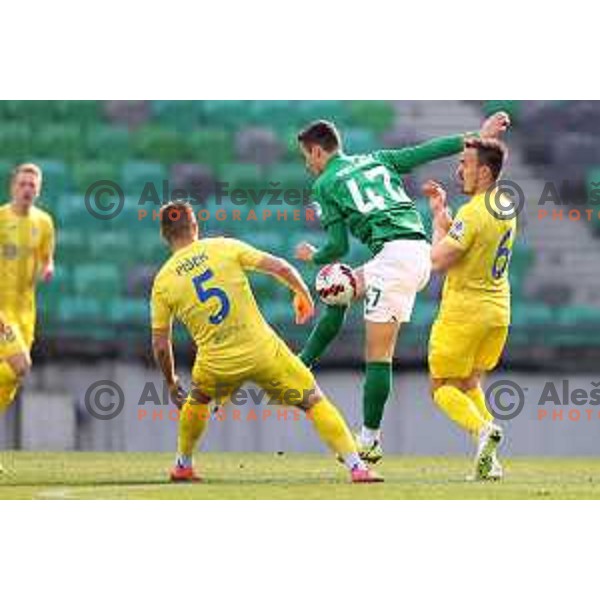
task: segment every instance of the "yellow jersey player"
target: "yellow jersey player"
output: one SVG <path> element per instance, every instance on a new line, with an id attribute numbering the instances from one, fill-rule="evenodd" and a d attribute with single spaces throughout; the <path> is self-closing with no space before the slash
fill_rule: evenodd
<path id="1" fill-rule="evenodd" d="M 22 164 L 13 171 L 10 184 L 11 201 L 0 207 L 0 412 L 4 412 L 14 399 L 21 382 L 31 367 L 30 352 L 34 338 L 36 316 L 35 291 L 37 280 L 51 281 L 54 271 L 54 225 L 50 215 L 33 205 L 40 193 L 42 184 L 42 173 L 39 167 L 33 164 Z"/>
<path id="2" fill-rule="evenodd" d="M 429 347 L 429 364 L 434 401 L 444 413 L 478 441 L 475 476 L 480 479 L 501 479 L 502 469 L 496 455 L 496 449 L 502 439 L 502 429 L 493 423 L 493 416 L 487 408 L 481 385 L 483 375 L 496 367 L 506 343 L 510 318 L 510 292 L 508 270 L 516 229 L 516 219 L 501 208 L 511 205 L 507 198 L 498 197 L 493 204 L 485 201 L 499 193 L 495 186 L 505 161 L 506 150 L 500 141 L 488 139 L 473 139 L 466 142 L 457 174 L 470 200 L 462 206 L 453 221 L 447 208 L 445 191 L 435 182 L 427 183 L 424 190 L 429 199 L 433 214 L 434 232 L 432 263 L 434 270 L 447 273 L 439 312 L 431 332 Z"/>
<path id="3" fill-rule="evenodd" d="M 313 316 L 314 308 L 309 290 L 297 271 L 284 260 L 258 250 L 238 240 L 225 238 L 198 239 L 198 225 L 191 207 L 183 202 L 171 202 L 162 209 L 160 215 L 161 234 L 171 249 L 172 255 L 155 278 L 152 293 L 152 337 L 154 354 L 168 385 L 172 400 L 180 409 L 177 458 L 170 475 L 173 482 L 200 480 L 193 469 L 192 453 L 209 420 L 211 402 L 225 402 L 244 382 L 254 382 L 264 389 L 266 393 L 284 404 L 293 405 L 307 412 L 319 436 L 338 456 L 348 468 L 352 482 L 361 483 L 377 482 L 382 480 L 367 468 L 359 456 L 355 442 L 344 420 L 336 408 L 319 389 L 312 374 L 268 325 L 257 306 L 246 273 L 254 269 L 271 275 L 293 291 L 297 323 L 303 323 Z M 176 378 L 171 338 L 172 323 L 176 319 L 184 325 L 197 345 L 198 355 L 192 374 L 192 389 L 186 399 Z"/>

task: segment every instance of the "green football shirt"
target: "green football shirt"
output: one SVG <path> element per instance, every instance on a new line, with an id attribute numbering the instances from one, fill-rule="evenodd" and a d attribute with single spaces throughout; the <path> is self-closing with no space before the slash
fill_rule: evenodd
<path id="1" fill-rule="evenodd" d="M 426 239 L 425 229 L 413 200 L 406 193 L 401 176 L 425 163 L 461 152 L 463 148 L 464 135 L 434 139 L 421 145 L 395 150 L 381 150 L 362 155 L 348 155 L 340 154 L 330 160 L 324 171 L 313 184 L 313 197 L 320 208 L 322 225 L 327 229 L 339 222 L 344 222 L 350 233 L 369 248 L 373 254 L 378 253 L 387 241 L 402 239 Z"/>

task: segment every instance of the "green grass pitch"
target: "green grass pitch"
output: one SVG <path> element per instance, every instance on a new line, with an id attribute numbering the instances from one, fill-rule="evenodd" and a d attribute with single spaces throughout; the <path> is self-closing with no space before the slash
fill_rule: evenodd
<path id="1" fill-rule="evenodd" d="M 0 476 L 0 499 L 573 499 L 600 498 L 600 459 L 518 458 L 505 460 L 506 478 L 503 482 L 469 483 L 464 480 L 471 466 L 467 458 L 386 456 L 378 469 L 386 478 L 385 484 L 357 486 L 347 483 L 346 472 L 329 457 L 322 455 L 287 454 L 282 455 L 217 453 L 200 454 L 198 460 L 206 481 L 201 484 L 168 484 L 166 474 L 172 458 L 171 454 L 147 453 L 53 453 L 1 452 L 0 457 L 5 471 Z"/>

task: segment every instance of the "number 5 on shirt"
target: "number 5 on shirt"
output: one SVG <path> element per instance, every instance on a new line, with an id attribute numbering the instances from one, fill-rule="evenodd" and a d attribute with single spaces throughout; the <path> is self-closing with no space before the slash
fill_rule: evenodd
<path id="1" fill-rule="evenodd" d="M 220 303 L 220 309 L 209 317 L 210 324 L 217 325 L 223 322 L 230 312 L 230 302 L 228 297 L 224 290 L 218 287 L 205 287 L 205 285 L 215 274 L 209 269 L 192 279 L 198 298 L 201 303 L 205 303 L 212 298 L 218 299 Z"/>

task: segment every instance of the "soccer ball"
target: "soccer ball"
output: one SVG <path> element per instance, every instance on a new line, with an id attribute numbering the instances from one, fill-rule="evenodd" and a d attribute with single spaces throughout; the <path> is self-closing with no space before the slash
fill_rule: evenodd
<path id="1" fill-rule="evenodd" d="M 335 263 L 323 267 L 318 273 L 316 277 L 315 286 L 317 293 L 322 301 L 328 305 L 333 305 L 346 306 L 350 304 L 356 293 L 356 279 L 352 270 L 347 264 Z"/>

